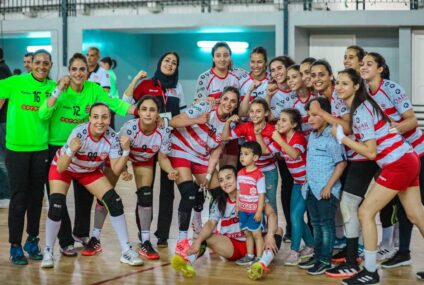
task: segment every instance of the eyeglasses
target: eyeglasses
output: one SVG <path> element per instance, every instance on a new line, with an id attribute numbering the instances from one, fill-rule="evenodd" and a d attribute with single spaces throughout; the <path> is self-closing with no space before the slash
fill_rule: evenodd
<path id="1" fill-rule="evenodd" d="M 81 67 L 79 68 L 75 67 L 71 67 L 71 69 L 69 69 L 73 72 L 78 72 L 76 71 L 85 72 L 87 71 L 87 68 L 85 67 Z"/>

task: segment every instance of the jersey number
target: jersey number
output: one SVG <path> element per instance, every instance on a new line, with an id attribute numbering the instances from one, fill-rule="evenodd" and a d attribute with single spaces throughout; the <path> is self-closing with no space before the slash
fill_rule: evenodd
<path id="1" fill-rule="evenodd" d="M 40 96 L 41 92 L 35 91 L 33 92 L 34 98 L 34 102 L 38 102 L 36 103 L 40 102 Z"/>
<path id="2" fill-rule="evenodd" d="M 73 111 L 74 109 L 73 115 L 76 116 L 80 116 L 80 107 L 78 106 L 73 106 Z"/>
<path id="3" fill-rule="evenodd" d="M 96 160 L 97 154 L 97 152 L 89 152 L 88 154 L 88 158 L 93 161 Z"/>

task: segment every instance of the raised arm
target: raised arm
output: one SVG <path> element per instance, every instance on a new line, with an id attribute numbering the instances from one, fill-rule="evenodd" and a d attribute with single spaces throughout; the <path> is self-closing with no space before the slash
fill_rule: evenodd
<path id="1" fill-rule="evenodd" d="M 123 100 L 131 104 L 132 104 L 135 102 L 133 98 L 133 93 L 136 85 L 138 81 L 147 77 L 147 72 L 142 70 L 138 72 L 138 73 L 133 79 L 130 83 L 126 90 L 125 90 L 123 98 L 122 96 L 122 100 Z"/>

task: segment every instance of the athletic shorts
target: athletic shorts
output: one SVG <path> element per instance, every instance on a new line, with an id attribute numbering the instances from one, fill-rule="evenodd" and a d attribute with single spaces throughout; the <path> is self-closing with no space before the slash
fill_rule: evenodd
<path id="1" fill-rule="evenodd" d="M 104 177 L 104 172 L 99 169 L 95 170 L 94 172 L 84 173 L 76 173 L 66 170 L 61 173 L 60 174 L 57 170 L 57 166 L 52 164 L 50 167 L 49 171 L 48 180 L 58 180 L 68 183 L 66 184 L 70 184 L 72 180 L 73 179 L 77 180 L 81 185 L 87 185 L 103 177 Z"/>
<path id="2" fill-rule="evenodd" d="M 239 219 L 240 229 L 243 230 L 247 230 L 253 232 L 257 231 L 262 229 L 263 227 L 262 221 L 258 222 L 255 221 L 254 217 L 255 213 L 250 213 L 239 211 L 238 215 Z"/>
<path id="3" fill-rule="evenodd" d="M 371 182 L 374 176 L 378 172 L 379 168 L 375 161 L 366 160 L 368 161 L 351 161 L 349 162 L 346 170 L 346 174 L 343 191 L 344 191 L 359 197 L 364 197 Z"/>
<path id="4" fill-rule="evenodd" d="M 398 191 L 406 191 L 410 187 L 419 186 L 419 178 L 421 166 L 420 165 L 420 160 L 418 156 L 415 152 L 410 152 L 412 153 L 407 153 L 398 160 L 383 167 L 381 173 L 375 182 L 387 188 Z"/>
<path id="5" fill-rule="evenodd" d="M 233 246 L 233 255 L 229 258 L 226 259 L 230 261 L 235 261 L 243 257 L 247 254 L 247 249 L 246 242 L 231 238 L 229 238 Z"/>
<path id="6" fill-rule="evenodd" d="M 146 161 L 131 161 L 133 167 L 153 167 L 155 162 L 155 161 L 153 157 L 152 158 Z"/>
<path id="7" fill-rule="evenodd" d="M 174 168 L 182 167 L 185 168 L 190 168 L 193 175 L 194 174 L 207 174 L 207 171 L 208 167 L 200 164 L 194 163 L 186 159 L 182 158 L 173 157 L 169 157 L 170 160 L 173 167 Z"/>

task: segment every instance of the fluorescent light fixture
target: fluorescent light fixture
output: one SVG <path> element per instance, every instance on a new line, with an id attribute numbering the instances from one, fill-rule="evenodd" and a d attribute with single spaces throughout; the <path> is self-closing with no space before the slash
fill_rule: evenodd
<path id="1" fill-rule="evenodd" d="M 33 46 L 27 46 L 27 52 L 34 52 L 38 50 L 43 49 L 49 52 L 53 51 L 52 50 L 52 46 L 50 45 L 35 45 Z"/>
<path id="2" fill-rule="evenodd" d="M 232 52 L 235 53 L 244 53 L 249 47 L 249 43 L 245 42 L 237 41 L 228 41 L 226 42 L 230 47 Z M 207 52 L 211 52 L 211 51 L 213 47 L 218 41 L 198 41 L 197 43 L 197 47 L 201 48 L 202 51 Z"/>

